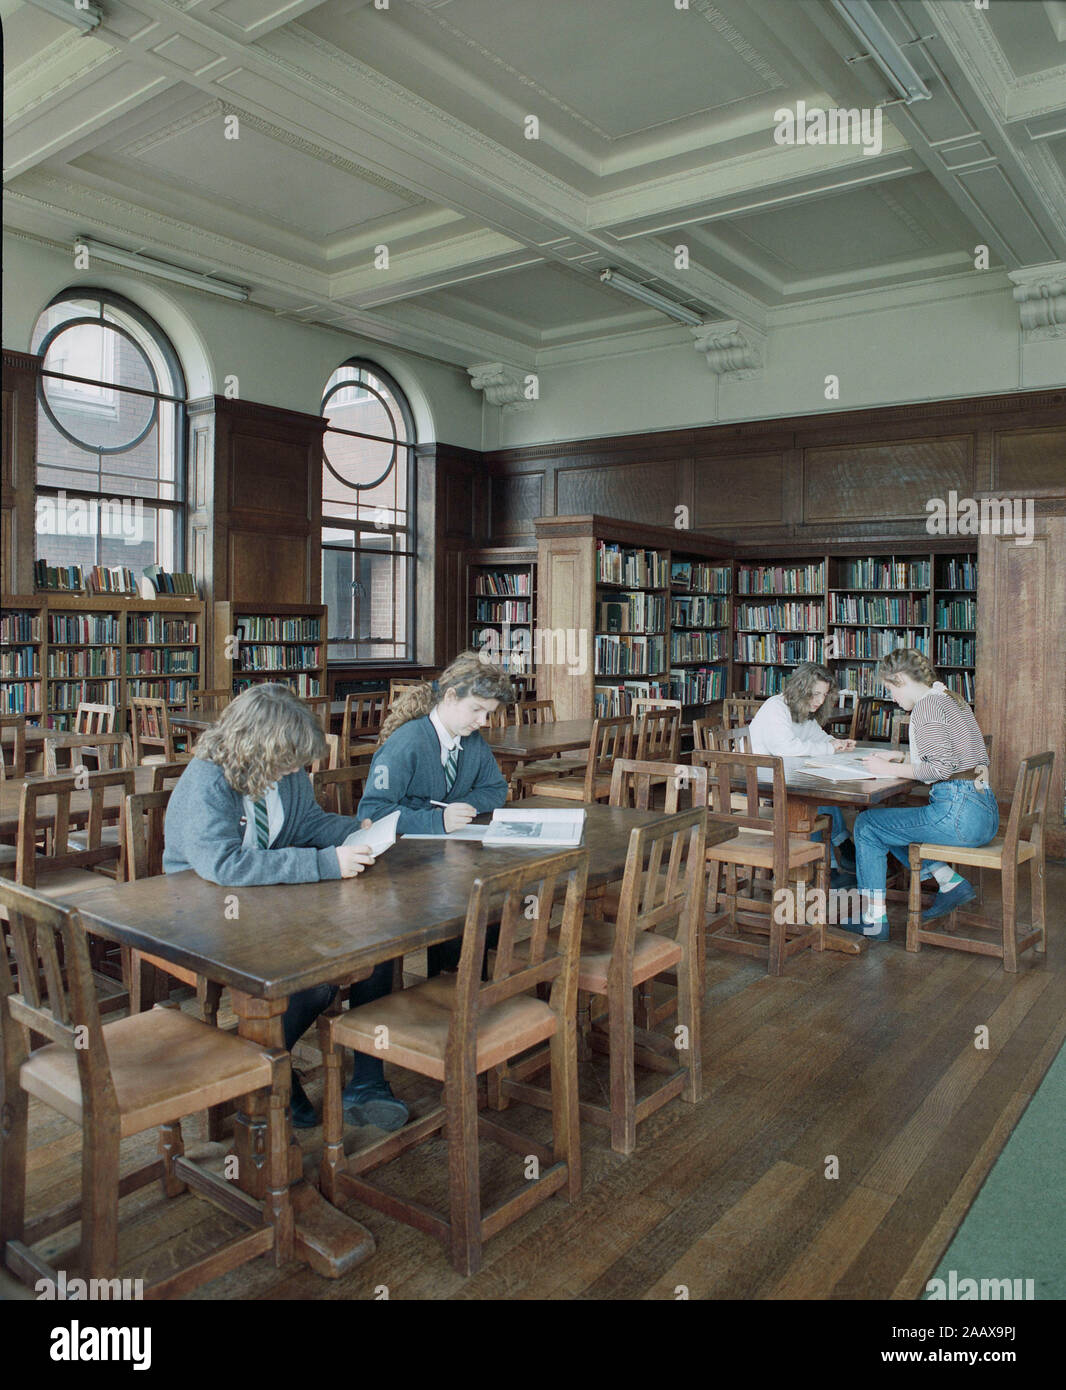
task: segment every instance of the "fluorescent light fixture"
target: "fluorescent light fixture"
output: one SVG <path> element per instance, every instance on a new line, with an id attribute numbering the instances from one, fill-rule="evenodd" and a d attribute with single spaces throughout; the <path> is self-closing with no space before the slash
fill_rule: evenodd
<path id="1" fill-rule="evenodd" d="M 666 314 L 677 321 L 693 327 L 702 325 L 703 321 L 701 316 L 667 298 L 613 269 L 604 269 L 599 276 L 601 282 Z"/>
<path id="2" fill-rule="evenodd" d="M 163 279 L 195 288 L 233 300 L 247 301 L 251 292 L 247 288 L 216 280 L 207 275 L 179 268 L 137 253 L 128 252 L 97 241 L 90 237 L 75 236 L 75 247 L 82 246 L 88 250 L 90 258 L 141 271 Z"/>
<path id="3" fill-rule="evenodd" d="M 88 3 L 83 6 L 76 7 L 72 0 L 28 0 L 29 3 L 61 20 L 75 25 L 87 33 L 99 26 L 103 18 L 102 11 L 94 4 Z"/>
<path id="4" fill-rule="evenodd" d="M 849 26 L 865 44 L 871 57 L 899 93 L 905 105 L 932 97 L 930 89 L 899 44 L 892 36 L 869 0 L 832 0 L 834 7 Z"/>

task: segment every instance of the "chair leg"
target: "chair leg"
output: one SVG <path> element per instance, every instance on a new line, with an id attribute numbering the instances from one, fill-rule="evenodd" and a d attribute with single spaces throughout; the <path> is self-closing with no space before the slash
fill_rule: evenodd
<path id="1" fill-rule="evenodd" d="M 482 1254 L 477 1103 L 477 1077 L 464 1069 L 456 1076 L 446 1079 L 444 1087 L 447 1138 L 448 1142 L 450 1231 L 451 1237 L 450 1260 L 457 1272 L 466 1276 L 476 1273 L 481 1266 Z"/>
<path id="2" fill-rule="evenodd" d="M 772 912 L 769 921 L 769 943 L 767 973 L 772 976 L 781 976 L 784 964 L 784 949 L 787 928 L 785 922 L 777 920 L 778 914 Z M 772 902 L 783 901 L 778 893 L 790 891 L 787 876 L 783 884 L 778 882 L 775 876 L 773 883 Z"/>
<path id="3" fill-rule="evenodd" d="M 612 987 L 610 981 L 608 986 L 611 1137 L 612 1150 L 627 1155 L 634 1151 L 636 1139 L 635 1100 L 635 1038 L 631 987 Z"/>
<path id="4" fill-rule="evenodd" d="M 568 1168 L 567 1199 L 573 1201 L 580 1195 L 582 1183 L 580 1145 L 580 1127 L 576 1037 L 576 1019 L 562 1020 L 550 1042 L 553 1139 L 553 1157 L 556 1162 L 565 1162 Z"/>
<path id="5" fill-rule="evenodd" d="M 685 952 L 677 967 L 678 1026 L 686 1031 L 681 1036 L 688 1043 L 684 1049 L 678 1049 L 680 1062 L 686 1071 L 685 1087 L 682 1093 L 684 1099 L 691 1103 L 698 1103 L 702 1094 L 702 1070 L 700 1024 L 700 993 L 697 962 L 693 957 L 694 942 L 684 948 Z"/>
<path id="6" fill-rule="evenodd" d="M 1017 973 L 1016 899 L 1017 895 L 1017 865 L 1004 862 L 1001 875 L 1002 891 L 1003 965 L 1005 972 Z"/>
<path id="7" fill-rule="evenodd" d="M 17 1069 L 12 1065 L 5 1079 L 4 1094 L 2 1098 L 2 1137 L 0 1141 L 0 1264 L 9 1241 L 22 1240 L 24 1233 L 26 1176 L 28 1097 L 18 1081 Z"/>
<path id="8" fill-rule="evenodd" d="M 908 952 L 918 952 L 922 948 L 918 936 L 921 918 L 921 862 L 917 843 L 909 846 L 909 867 L 910 871 L 906 947 Z"/>
<path id="9" fill-rule="evenodd" d="M 1034 945 L 1034 951 L 1041 956 L 1046 956 L 1046 908 L 1045 885 L 1045 867 L 1042 845 L 1030 863 L 1031 913 L 1032 926 L 1040 930 L 1040 938 Z"/>
<path id="10" fill-rule="evenodd" d="M 91 1125 L 87 1123 L 82 1128 L 82 1206 L 81 1227 L 82 1273 L 85 1278 L 114 1278 L 117 1272 L 118 1250 L 118 1196 L 120 1135 L 117 1115 L 100 1117 Z"/>
<path id="11" fill-rule="evenodd" d="M 184 1147 L 180 1121 L 160 1125 L 157 1150 L 163 1161 L 164 1171 L 160 1178 L 160 1184 L 163 1195 L 168 1198 L 177 1196 L 186 1190 L 187 1184 L 177 1177 L 174 1171 L 174 1160 L 184 1154 Z"/>

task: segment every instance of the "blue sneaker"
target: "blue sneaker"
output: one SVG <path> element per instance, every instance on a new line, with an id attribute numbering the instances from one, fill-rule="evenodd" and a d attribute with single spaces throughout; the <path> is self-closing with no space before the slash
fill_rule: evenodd
<path id="1" fill-rule="evenodd" d="M 976 891 L 970 882 L 963 880 L 948 891 L 939 891 L 934 899 L 932 906 L 922 913 L 922 921 L 927 922 L 948 914 L 955 909 L 976 898 Z"/>
<path id="2" fill-rule="evenodd" d="M 349 1081 L 343 1090 L 343 1112 L 345 1121 L 355 1126 L 371 1126 L 387 1131 L 397 1130 L 407 1123 L 410 1114 L 405 1103 L 394 1096 L 388 1083 L 384 1081 L 368 1083 L 355 1086 Z"/>
<path id="3" fill-rule="evenodd" d="M 863 937 L 867 940 L 885 942 L 889 940 L 889 926 L 887 918 L 876 924 L 867 924 L 860 914 L 858 917 L 849 917 L 836 922 L 827 923 L 827 928 L 840 930 Z"/>

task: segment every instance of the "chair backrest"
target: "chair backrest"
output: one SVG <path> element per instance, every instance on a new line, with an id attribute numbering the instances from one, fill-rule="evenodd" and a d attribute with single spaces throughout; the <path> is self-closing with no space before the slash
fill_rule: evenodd
<path id="1" fill-rule="evenodd" d="M 678 813 L 681 794 L 685 792 L 690 808 L 706 808 L 708 796 L 708 780 L 706 767 L 677 764 L 668 773 L 661 762 L 630 759 L 619 759 L 614 763 L 609 804 L 616 807 L 643 810 L 651 809 L 651 797 L 653 789 L 663 784 L 665 775 L 665 813 L 672 814 Z"/>
<path id="2" fill-rule="evenodd" d="M 73 732 L 78 733 L 114 733 L 116 714 L 116 706 L 112 704 L 93 704 L 79 701 L 76 711 Z"/>
<path id="3" fill-rule="evenodd" d="M 162 874 L 165 814 L 173 789 L 136 793 L 124 797 L 122 817 L 122 834 L 126 850 L 126 875 L 128 882 Z"/>
<path id="4" fill-rule="evenodd" d="M 409 689 L 431 681 L 435 678 L 432 673 L 428 673 L 423 677 L 391 678 L 389 683 L 388 694 L 388 707 L 391 708 L 397 696 Z"/>
<path id="5" fill-rule="evenodd" d="M 26 777 L 26 716 L 22 714 L 2 714 L 0 718 L 0 741 L 7 742 L 3 734 L 8 730 L 12 731 L 11 739 L 13 754 L 8 775 L 18 778 Z M 0 766 L 3 766 L 4 759 L 0 756 Z"/>
<path id="6" fill-rule="evenodd" d="M 749 724 L 764 702 L 764 697 L 744 696 L 740 697 L 727 697 L 723 700 L 722 721 L 723 725 L 728 728 L 743 724 Z"/>
<path id="7" fill-rule="evenodd" d="M 891 728 L 891 746 L 896 747 L 901 746 L 903 735 L 909 731 L 911 715 L 908 711 L 898 710 L 893 713 Z"/>
<path id="8" fill-rule="evenodd" d="M 631 960 L 638 932 L 649 931 L 676 939 L 687 952 L 694 952 L 706 909 L 706 842 L 708 814 L 705 807 L 670 815 L 631 831 L 614 928 L 613 961 Z"/>
<path id="9" fill-rule="evenodd" d="M 303 703 L 311 709 L 320 725 L 325 733 L 330 734 L 331 712 L 331 702 L 328 696 L 306 696 L 301 698 Z"/>
<path id="10" fill-rule="evenodd" d="M 446 1070 L 453 1072 L 464 1064 L 471 1065 L 476 1051 L 478 1011 L 525 992 L 542 983 L 551 983 L 549 1004 L 562 1026 L 576 1015 L 578 954 L 589 861 L 588 850 L 572 850 L 534 859 L 513 868 L 474 879 L 468 903 L 446 1052 Z M 501 924 L 490 979 L 485 983 L 481 978 L 488 921 Z M 529 937 L 525 952 L 519 957 L 514 949 L 520 933 Z M 565 892 L 560 914 L 556 904 Z"/>
<path id="11" fill-rule="evenodd" d="M 101 844 L 105 794 L 110 787 L 121 788 L 121 795 L 131 795 L 135 792 L 134 769 L 122 770 L 84 773 L 64 776 L 37 778 L 25 781 L 21 786 L 15 880 L 32 889 L 40 877 L 74 868 L 87 868 L 100 863 L 122 861 L 122 844 Z M 85 848 L 68 849 L 72 797 L 89 805 Z M 37 841 L 42 825 L 49 831 L 44 852 L 38 852 Z M 40 806 L 50 798 L 54 798 L 52 805 Z"/>
<path id="12" fill-rule="evenodd" d="M 324 736 L 327 744 L 327 753 L 323 758 L 315 760 L 310 764 L 310 771 L 312 775 L 327 768 L 335 769 L 341 765 L 341 740 L 340 735 L 327 732 Z"/>
<path id="13" fill-rule="evenodd" d="M 6 1077 L 16 1079 L 27 1054 L 27 1029 L 74 1054 L 84 1097 L 92 1096 L 90 1107 L 96 1120 L 106 1122 L 107 1114 L 117 1109 L 90 962 L 88 936 L 76 911 L 0 878 L 0 905 L 6 913 L 13 949 L 14 975 L 5 949 L 0 951 L 0 1024 Z M 14 1104 L 14 1094 L 4 1098 Z"/>
<path id="14" fill-rule="evenodd" d="M 129 701 L 134 760 L 139 766 L 144 755 L 155 749 L 162 751 L 169 763 L 175 761 L 175 755 L 167 705 L 164 700 L 150 697 L 130 697 Z"/>
<path id="15" fill-rule="evenodd" d="M 1003 851 L 1005 861 L 1009 862 L 1016 857 L 1018 842 L 1027 840 L 1036 846 L 1038 856 L 1042 856 L 1047 804 L 1055 755 L 1051 751 L 1023 759 L 1020 764 L 1007 822 L 1003 835 Z"/>
<path id="16" fill-rule="evenodd" d="M 635 757 L 639 760 L 677 762 L 680 750 L 681 706 L 673 707 L 650 706 L 644 701 L 634 700 L 634 726 L 636 730 L 636 746 Z M 637 704 L 644 706 L 638 713 Z"/>
<path id="17" fill-rule="evenodd" d="M 614 762 L 619 758 L 630 758 L 632 748 L 633 726 L 629 716 L 600 717 L 594 721 L 585 773 L 584 799 L 587 803 L 593 801 L 596 779 L 611 772 Z"/>
<path id="18" fill-rule="evenodd" d="M 708 717 L 694 719 L 692 724 L 693 738 L 693 746 L 696 751 L 714 747 L 713 741 L 708 741 L 708 732 L 720 726 L 716 720 Z"/>
<path id="19" fill-rule="evenodd" d="M 341 735 L 341 755 L 346 762 L 350 755 L 349 751 L 353 742 L 377 740 L 384 719 L 388 700 L 388 693 L 385 689 L 346 696 Z"/>
<path id="20" fill-rule="evenodd" d="M 746 725 L 732 727 L 716 724 L 709 720 L 699 721 L 702 725 L 700 733 L 702 741 L 696 745 L 695 751 L 728 751 L 751 753 L 751 743 L 750 726 Z"/>
<path id="21" fill-rule="evenodd" d="M 774 879 L 786 882 L 789 845 L 789 827 L 783 761 L 781 757 L 711 750 L 693 752 L 692 764 L 707 768 L 709 785 L 708 822 L 727 824 L 739 830 L 753 829 L 773 833 Z M 769 815 L 759 805 L 772 797 L 772 808 Z M 759 771 L 770 771 L 770 779 L 759 782 Z"/>
<path id="22" fill-rule="evenodd" d="M 370 759 L 352 765 L 315 771 L 312 775 L 312 785 L 316 799 L 324 810 L 346 816 L 353 816 L 363 793 L 370 768 Z"/>
<path id="23" fill-rule="evenodd" d="M 188 693 L 186 707 L 188 714 L 200 713 L 216 719 L 234 698 L 232 690 L 220 689 L 191 689 Z"/>
<path id="24" fill-rule="evenodd" d="M 646 711 L 663 709 L 676 710 L 681 713 L 683 706 L 681 701 L 664 697 L 635 697 L 631 699 L 630 713 L 636 725 Z"/>
<path id="25" fill-rule="evenodd" d="M 177 762 L 155 764 L 152 768 L 152 791 L 160 791 L 177 782 L 189 764 L 188 760 Z"/>
<path id="26" fill-rule="evenodd" d="M 506 729 L 510 723 L 509 706 L 501 701 L 494 710 L 488 714 L 487 727 L 494 729 Z"/>
<path id="27" fill-rule="evenodd" d="M 514 705 L 515 721 L 516 726 L 522 727 L 547 724 L 556 722 L 555 708 L 553 700 L 530 700 L 518 700 Z"/>
<path id="28" fill-rule="evenodd" d="M 45 776 L 57 776 L 68 769 L 77 770 L 79 766 L 99 770 L 134 767 L 132 743 L 129 735 L 121 733 L 102 733 L 89 735 L 82 733 L 48 733 L 43 738 Z"/>

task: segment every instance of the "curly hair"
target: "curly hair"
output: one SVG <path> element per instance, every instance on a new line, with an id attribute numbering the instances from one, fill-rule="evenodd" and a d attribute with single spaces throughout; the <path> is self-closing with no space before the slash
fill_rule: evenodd
<path id="1" fill-rule="evenodd" d="M 429 715 L 449 689 L 453 689 L 459 699 L 470 696 L 501 701 L 507 704 L 514 703 L 515 694 L 507 675 L 501 667 L 486 660 L 481 652 L 469 650 L 459 654 L 434 682 L 421 682 L 403 691 L 390 708 L 382 726 L 378 742 L 380 746 L 398 728 L 408 721 Z"/>
<path id="2" fill-rule="evenodd" d="M 835 677 L 827 667 L 811 663 L 804 663 L 799 665 L 783 684 L 781 693 L 795 723 L 802 723 L 812 719 L 822 727 L 832 711 L 837 699 L 838 689 Z M 820 707 L 812 713 L 810 709 L 810 702 L 817 682 L 826 682 L 829 688 Z"/>
<path id="3" fill-rule="evenodd" d="M 879 663 L 877 669 L 877 678 L 882 681 L 891 681 L 900 676 L 909 677 L 918 683 L 931 687 L 938 682 L 937 672 L 927 656 L 919 650 L 912 648 L 897 648 L 886 655 Z M 945 687 L 945 693 L 961 707 L 969 708 L 966 700 L 957 692 Z"/>
<path id="4" fill-rule="evenodd" d="M 327 747 L 325 736 L 314 714 L 286 685 L 264 683 L 253 686 L 234 699 L 223 711 L 217 723 L 204 732 L 195 745 L 194 756 L 216 762 L 220 766 L 229 785 L 240 794 L 258 798 L 282 775 L 326 755 Z"/>

